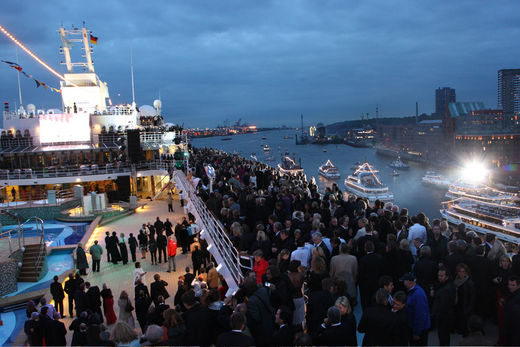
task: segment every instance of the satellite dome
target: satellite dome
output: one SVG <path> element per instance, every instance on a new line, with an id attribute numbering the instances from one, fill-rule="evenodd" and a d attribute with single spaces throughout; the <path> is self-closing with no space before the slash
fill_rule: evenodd
<path id="1" fill-rule="evenodd" d="M 154 116 L 157 114 L 155 109 L 152 106 L 148 105 L 143 105 L 139 107 L 139 108 L 141 115 L 147 117 Z"/>
<path id="2" fill-rule="evenodd" d="M 34 113 L 36 109 L 34 104 L 28 104 L 27 107 L 27 112 L 32 113 Z"/>
<path id="3" fill-rule="evenodd" d="M 161 100 L 155 99 L 157 100 L 154 100 L 153 104 L 154 108 L 158 109 L 162 107 L 162 103 Z"/>

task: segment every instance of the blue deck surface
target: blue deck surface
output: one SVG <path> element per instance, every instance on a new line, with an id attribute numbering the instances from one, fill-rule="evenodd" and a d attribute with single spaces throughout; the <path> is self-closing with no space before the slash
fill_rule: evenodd
<path id="1" fill-rule="evenodd" d="M 89 223 L 76 223 L 64 222 L 53 220 L 44 221 L 44 227 L 45 239 L 48 246 L 69 245 L 78 243 L 82 238 L 88 228 Z M 37 236 L 36 224 L 32 223 L 29 223 L 24 226 L 24 234 L 26 237 Z M 2 226 L 2 231 L 7 231 L 16 228 L 16 225 Z M 13 232 L 13 237 L 16 237 L 16 232 Z"/>

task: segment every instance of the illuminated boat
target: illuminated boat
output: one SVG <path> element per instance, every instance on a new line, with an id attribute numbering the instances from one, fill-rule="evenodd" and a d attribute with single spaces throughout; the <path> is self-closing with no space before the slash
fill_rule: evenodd
<path id="1" fill-rule="evenodd" d="M 285 156 L 282 156 L 280 165 L 279 163 L 278 166 L 278 170 L 283 174 L 288 174 L 295 175 L 301 173 L 303 173 L 303 169 L 300 164 L 296 164 L 294 157 L 290 158 L 288 153 L 286 153 Z"/>
<path id="2" fill-rule="evenodd" d="M 515 206 L 498 204 L 467 198 L 460 198 L 442 203 L 440 213 L 451 225 L 457 225 L 464 223 L 467 230 L 472 230 L 480 234 L 493 233 L 500 239 L 517 244 L 520 240 L 520 208 Z"/>
<path id="3" fill-rule="evenodd" d="M 270 151 L 270 149 L 268 145 L 266 143 L 263 147 L 264 152 L 266 152 L 266 153 Z"/>
<path id="4" fill-rule="evenodd" d="M 374 169 L 368 162 L 366 162 L 358 167 L 352 175 L 349 175 L 345 182 L 345 186 L 348 191 L 353 194 L 360 197 L 367 198 L 372 201 L 375 200 L 392 201 L 394 197 L 392 193 L 389 191 L 388 187 L 382 184 L 376 174 L 380 171 Z"/>
<path id="5" fill-rule="evenodd" d="M 451 199 L 464 198 L 468 198 L 480 201 L 504 205 L 513 205 L 519 201 L 517 194 L 506 192 L 504 192 L 488 186 L 482 183 L 473 183 L 460 180 L 450 185 L 446 197 Z"/>
<path id="6" fill-rule="evenodd" d="M 329 160 L 327 160 L 327 162 L 323 165 L 319 167 L 319 174 L 326 178 L 331 179 L 336 179 L 341 177 L 340 173 L 337 167 Z"/>
<path id="7" fill-rule="evenodd" d="M 423 184 L 432 185 L 443 188 L 448 188 L 452 182 L 444 176 L 433 171 L 428 171 L 422 178 L 422 182 Z"/>
<path id="8" fill-rule="evenodd" d="M 108 192 L 115 200 L 128 200 L 129 194 L 148 196 L 153 192 L 160 192 L 170 183 L 169 174 L 176 162 L 183 164 L 187 156 L 187 133 L 179 126 L 164 122 L 161 110 L 162 104 L 160 100 L 154 100 L 153 106 L 145 105 L 138 107 L 135 102 L 116 105 L 111 101 L 107 84 L 101 80 L 95 72 L 91 55 L 93 51 L 90 32 L 86 28 L 76 29 L 60 28 L 59 33 L 62 44 L 60 51 L 65 56 L 64 63 L 67 69 L 60 84 L 61 107 L 46 110 L 30 104 L 13 111 L 5 103 L 3 115 L 3 130 L 0 139 L 0 159 L 4 167 L 0 171 L 0 186 L 10 191 L 26 191 L 26 195 L 43 190 L 71 190 L 73 185 L 82 185 L 86 191 Z M 82 49 L 82 61 L 76 62 L 71 61 L 71 49 Z"/>

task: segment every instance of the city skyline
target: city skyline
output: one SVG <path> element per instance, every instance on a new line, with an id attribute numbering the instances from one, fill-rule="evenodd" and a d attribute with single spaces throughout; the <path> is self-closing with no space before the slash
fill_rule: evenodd
<path id="1" fill-rule="evenodd" d="M 43 5 L 3 3 L 0 22 L 35 53 L 59 72 L 65 72 L 65 67 L 58 64 L 64 57 L 58 54 L 60 42 L 57 30 L 60 25 L 81 27 L 83 21 L 99 40 L 93 55 L 97 74 L 107 83 L 113 103 L 131 102 L 130 49 L 133 53 L 137 105 L 151 104 L 160 94 L 166 121 L 197 127 L 212 127 L 228 119 L 232 121 L 239 119 L 262 126 L 275 125 L 298 125 L 302 112 L 308 125 L 320 121 L 326 124 L 359 118 L 362 112 L 373 117 L 378 104 L 381 116 L 392 117 L 415 115 L 415 101 L 419 102 L 419 113 L 433 113 L 435 109 L 435 89 L 446 86 L 456 89 L 459 101 L 483 101 L 489 109 L 497 106 L 497 70 L 518 68 L 515 59 L 520 49 L 511 43 L 519 31 L 515 17 L 520 5 L 510 0 L 500 4 L 466 1 L 452 3 L 400 1 L 390 4 L 381 0 L 349 5 L 342 2 L 280 1 L 249 3 L 226 1 L 215 3 L 208 1 L 145 4 L 120 1 L 67 4 L 56 1 L 48 1 Z M 61 107 L 60 96 L 35 86 L 33 81 L 22 79 L 23 103 L 45 108 Z M 5 65 L 0 67 L 2 102 L 18 103 L 17 72 Z M 57 88 L 59 81 L 19 49 L 18 61 L 28 73 Z M 0 59 L 16 61 L 16 51 L 14 45 L 3 34 L 0 39 Z"/>

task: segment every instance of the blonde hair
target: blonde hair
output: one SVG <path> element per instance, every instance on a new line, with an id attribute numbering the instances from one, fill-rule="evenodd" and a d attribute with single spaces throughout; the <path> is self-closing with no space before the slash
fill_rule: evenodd
<path id="1" fill-rule="evenodd" d="M 259 230 L 257 233 L 256 240 L 266 241 L 267 240 L 267 236 L 265 232 L 263 230 Z"/>
<path id="2" fill-rule="evenodd" d="M 311 261 L 311 271 L 318 274 L 321 273 L 326 272 L 326 264 L 324 258 L 323 258 L 319 256 L 315 256 L 317 257 L 313 257 Z"/>
<path id="3" fill-rule="evenodd" d="M 340 305 L 346 308 L 347 310 L 347 314 L 349 314 L 352 312 L 352 308 L 348 298 L 345 296 L 340 296 L 342 297 L 338 297 L 335 302 L 335 306 L 339 306 Z"/>
<path id="4" fill-rule="evenodd" d="M 399 246 L 400 249 L 403 250 L 409 251 L 410 245 L 410 244 L 409 240 L 405 239 L 404 239 L 400 241 Z"/>
<path id="5" fill-rule="evenodd" d="M 500 240 L 495 240 L 495 242 L 488 254 L 488 259 L 489 259 L 494 262 L 499 262 L 501 257 L 502 256 L 507 254 L 506 250 L 503 244 Z"/>
<path id="6" fill-rule="evenodd" d="M 116 344 L 123 343 L 128 343 L 137 339 L 138 337 L 137 333 L 130 327 L 127 323 L 118 321 L 112 330 L 110 337 L 110 340 Z"/>

